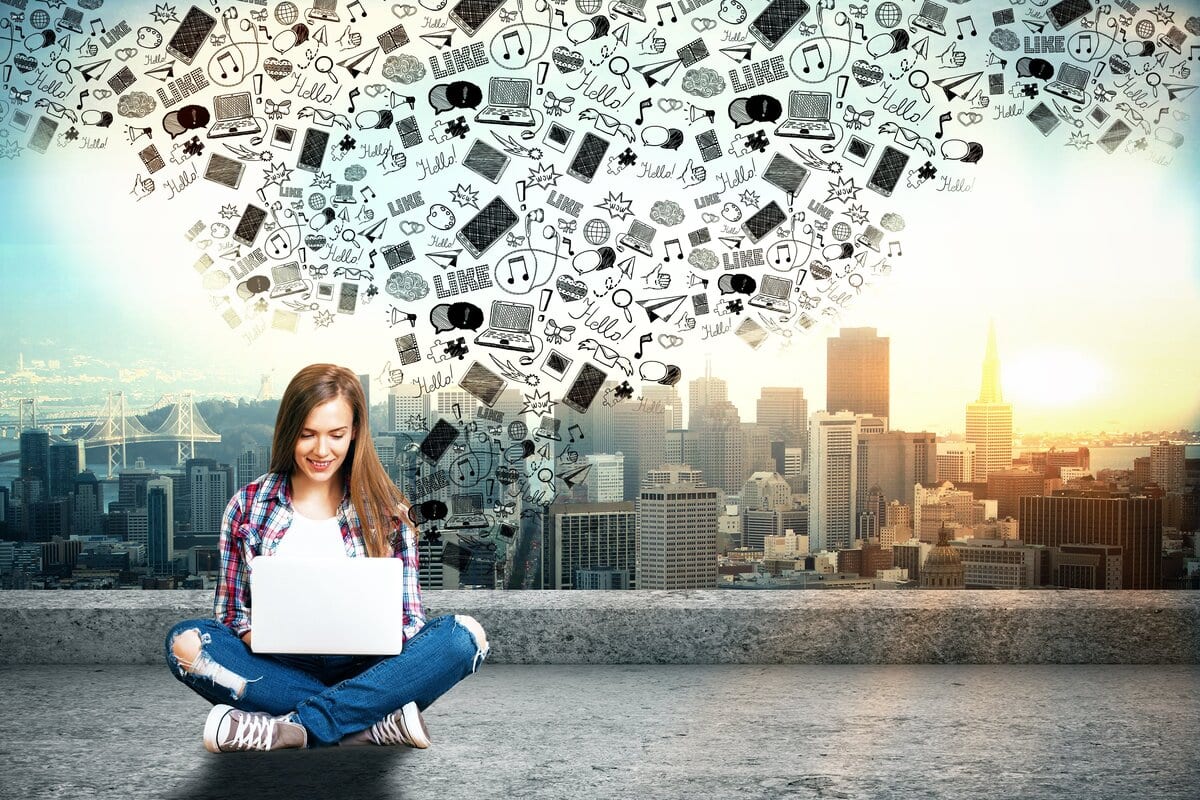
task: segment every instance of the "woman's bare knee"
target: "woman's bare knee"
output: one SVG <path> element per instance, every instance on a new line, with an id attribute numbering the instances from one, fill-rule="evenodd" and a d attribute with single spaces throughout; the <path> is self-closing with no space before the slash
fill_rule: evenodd
<path id="1" fill-rule="evenodd" d="M 171 645 L 171 649 L 183 669 L 190 672 L 200 652 L 202 643 L 198 629 L 189 629 L 176 636 Z"/>

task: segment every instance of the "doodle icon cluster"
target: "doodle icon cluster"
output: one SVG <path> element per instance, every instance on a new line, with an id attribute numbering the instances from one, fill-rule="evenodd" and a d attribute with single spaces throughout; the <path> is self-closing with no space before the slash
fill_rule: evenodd
<path id="1" fill-rule="evenodd" d="M 1009 147 L 1150 170 L 1170 164 L 1184 142 L 1195 85 L 1190 80 L 1200 20 L 1165 4 L 955 0 L 457 0 L 212 0 L 196 5 L 118 0 L 0 0 L 0 51 L 6 92 L 0 102 L 0 156 L 50 158 L 64 148 L 104 149 L 126 166 L 128 181 L 113 192 L 130 193 L 195 248 L 193 263 L 178 266 L 222 320 L 249 343 L 268 330 L 325 330 L 364 315 L 396 350 L 386 372 L 394 382 L 437 377 L 470 393 L 487 410 L 510 385 L 575 411 L 632 398 L 639 382 L 677 383 L 674 349 L 719 335 L 738 347 L 778 346 L 831 322 L 905 263 L 905 199 L 918 193 L 965 192 L 1005 176 L 987 173 L 989 150 Z"/>

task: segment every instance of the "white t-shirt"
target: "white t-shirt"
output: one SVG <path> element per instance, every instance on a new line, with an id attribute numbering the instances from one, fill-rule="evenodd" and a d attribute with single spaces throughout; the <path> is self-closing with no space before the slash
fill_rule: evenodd
<path id="1" fill-rule="evenodd" d="M 275 555 L 311 558 L 330 558 L 347 557 L 337 516 L 322 520 L 313 520 L 293 510 L 292 523 L 278 544 Z"/>

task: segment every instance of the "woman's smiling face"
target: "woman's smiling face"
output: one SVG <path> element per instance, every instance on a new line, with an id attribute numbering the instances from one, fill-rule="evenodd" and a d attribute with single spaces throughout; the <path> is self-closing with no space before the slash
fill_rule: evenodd
<path id="1" fill-rule="evenodd" d="M 341 475 L 341 470 L 355 435 L 351 405 L 342 397 L 337 397 L 313 408 L 306 418 L 294 449 L 296 469 L 307 478 L 317 484 L 326 483 Z"/>

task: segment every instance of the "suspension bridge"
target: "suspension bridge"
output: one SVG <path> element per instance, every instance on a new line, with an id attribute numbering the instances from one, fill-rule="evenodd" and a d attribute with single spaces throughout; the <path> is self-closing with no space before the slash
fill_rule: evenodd
<path id="1" fill-rule="evenodd" d="M 213 443 L 221 441 L 221 436 L 212 430 L 196 409 L 193 393 L 163 395 L 155 404 L 143 410 L 134 412 L 127 407 L 124 391 L 108 392 L 103 410 L 39 414 L 36 398 L 22 398 L 17 401 L 17 415 L 0 413 L 0 450 L 6 446 L 2 442 L 11 441 L 14 450 L 0 454 L 0 462 L 19 459 L 19 433 L 32 428 L 49 431 L 51 443 L 69 443 L 82 439 L 87 448 L 107 447 L 107 478 L 113 478 L 115 469 L 127 467 L 126 451 L 129 444 L 170 442 L 176 444 L 179 465 L 194 456 L 196 442 Z M 170 411 L 163 422 L 152 431 L 139 418 L 169 407 Z"/>

